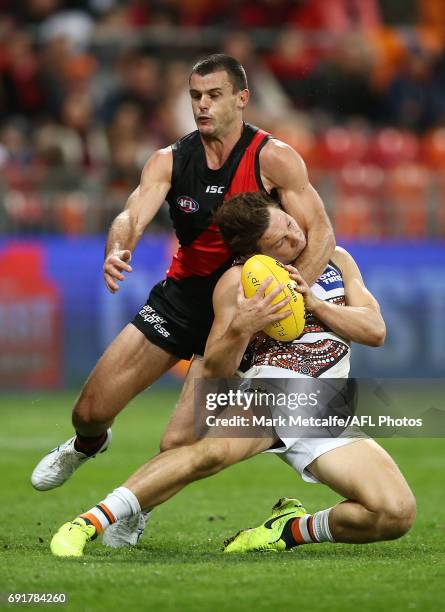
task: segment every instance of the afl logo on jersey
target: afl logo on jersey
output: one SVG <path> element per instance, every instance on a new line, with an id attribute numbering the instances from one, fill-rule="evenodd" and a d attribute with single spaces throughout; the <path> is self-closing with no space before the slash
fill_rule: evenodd
<path id="1" fill-rule="evenodd" d="M 189 196 L 179 196 L 177 199 L 177 205 L 183 212 L 188 213 L 193 213 L 199 210 L 199 204 Z"/>

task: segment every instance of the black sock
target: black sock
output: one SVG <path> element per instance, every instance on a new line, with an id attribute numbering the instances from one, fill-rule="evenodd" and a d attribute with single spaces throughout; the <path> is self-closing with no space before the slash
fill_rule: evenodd
<path id="1" fill-rule="evenodd" d="M 74 447 L 76 451 L 81 452 L 88 456 L 94 455 L 100 448 L 106 440 L 107 432 L 105 432 L 97 436 L 90 437 L 84 436 L 76 432 L 76 438 L 74 442 Z"/>

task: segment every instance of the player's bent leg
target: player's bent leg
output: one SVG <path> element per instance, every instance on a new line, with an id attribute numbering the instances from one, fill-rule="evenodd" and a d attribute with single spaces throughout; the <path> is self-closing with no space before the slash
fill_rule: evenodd
<path id="1" fill-rule="evenodd" d="M 51 541 L 51 550 L 55 556 L 82 556 L 85 545 L 118 521 L 139 515 L 143 509 L 152 508 L 167 500 L 190 482 L 211 475 L 237 462 L 252 456 L 270 447 L 274 440 L 264 438 L 248 439 L 206 438 L 192 445 L 164 452 L 158 455 L 140 469 L 122 486 L 115 490 L 97 505 L 60 528 Z"/>
<path id="2" fill-rule="evenodd" d="M 152 508 L 158 505 L 176 493 L 190 482 L 209 476 L 235 463 L 260 452 L 271 446 L 273 440 L 245 440 L 218 438 L 208 439 L 206 438 L 186 447 L 182 447 L 161 453 L 156 456 L 147 464 L 138 470 L 124 485 L 135 493 L 140 503 L 142 508 Z M 104 532 L 102 541 L 106 546 L 115 547 L 120 547 L 137 544 L 143 532 L 151 511 L 147 510 L 137 516 L 129 517 L 109 526 Z"/>
<path id="3" fill-rule="evenodd" d="M 197 440 L 197 425 L 195 421 L 194 399 L 195 383 L 195 379 L 202 378 L 203 366 L 203 357 L 195 356 L 191 363 L 181 391 L 181 393 L 174 411 L 171 416 L 160 443 L 160 450 L 163 452 L 182 446 L 191 444 Z"/>
<path id="4" fill-rule="evenodd" d="M 241 531 L 226 542 L 225 552 L 245 552 L 271 550 L 278 551 L 287 550 L 299 545 L 326 542 L 364 543 L 397 538 L 403 535 L 412 525 L 415 515 L 415 503 L 414 498 L 405 480 L 392 459 L 378 444 L 370 440 L 360 440 L 331 450 L 321 455 L 305 468 L 317 479 L 348 499 L 332 507 L 308 515 L 297 500 L 281 499 L 273 509 L 273 514 L 259 527 Z"/>
<path id="5" fill-rule="evenodd" d="M 213 437 L 200 440 L 191 445 L 169 450 L 159 454 L 142 467 L 125 482 L 123 486 L 129 489 L 134 493 L 143 509 L 153 508 L 170 498 L 188 484 L 216 473 L 233 464 L 253 456 L 270 447 L 274 440 L 270 438 L 221 438 Z"/>
<path id="6" fill-rule="evenodd" d="M 82 465 L 91 458 L 106 450 L 111 440 L 111 432 L 109 428 L 114 418 L 132 398 L 156 380 L 176 363 L 178 359 L 150 342 L 146 338 L 134 325 L 127 325 L 102 356 L 87 381 L 73 410 L 73 422 L 77 435 L 47 454 L 34 469 L 31 479 L 33 486 L 38 490 L 49 490 L 61 485 Z"/>
<path id="7" fill-rule="evenodd" d="M 177 358 L 151 342 L 133 324 L 128 324 L 116 338 L 101 357 L 87 380 L 73 409 L 73 424 L 77 432 L 87 437 L 99 435 L 104 432 L 116 416 L 128 403 L 133 398 L 157 380 L 177 362 Z"/>
<path id="8" fill-rule="evenodd" d="M 389 454 L 373 440 L 362 440 L 330 451 L 317 458 L 307 469 L 320 481 L 344 497 L 345 501 L 333 507 L 329 513 L 329 527 L 334 541 L 354 543 L 362 543 L 400 538 L 408 531 L 414 522 L 416 510 L 415 499 L 405 479 Z"/>
<path id="9" fill-rule="evenodd" d="M 170 450 L 186 445 L 192 444 L 196 441 L 198 428 L 196 426 L 194 404 L 194 379 L 200 377 L 202 373 L 202 359 L 196 356 L 191 362 L 176 408 L 171 417 L 160 444 L 161 453 Z M 147 511 L 134 516 L 122 519 L 108 527 L 103 533 L 102 542 L 105 546 L 118 548 L 137 544 L 143 533 L 151 512 Z"/>

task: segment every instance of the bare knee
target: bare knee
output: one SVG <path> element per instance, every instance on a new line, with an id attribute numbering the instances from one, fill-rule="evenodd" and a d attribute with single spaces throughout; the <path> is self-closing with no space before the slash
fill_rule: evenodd
<path id="1" fill-rule="evenodd" d="M 399 538 L 406 534 L 410 529 L 414 522 L 416 514 L 416 504 L 415 499 L 411 491 L 407 490 L 406 492 L 395 494 L 380 502 L 372 511 L 375 516 L 375 528 L 377 540 L 390 540 Z"/>

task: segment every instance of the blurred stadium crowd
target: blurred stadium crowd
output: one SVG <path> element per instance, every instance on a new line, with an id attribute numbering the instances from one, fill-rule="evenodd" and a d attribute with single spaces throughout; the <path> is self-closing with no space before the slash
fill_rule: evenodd
<path id="1" fill-rule="evenodd" d="M 3 233 L 51 233 L 76 234 L 104 232 L 138 181 L 143 164 L 152 151 L 195 129 L 188 98 L 187 79 L 193 60 L 210 52 L 223 51 L 238 58 L 246 66 L 252 97 L 246 118 L 294 146 L 306 160 L 312 181 L 321 192 L 338 234 L 350 238 L 445 237 L 445 0 L 177 0 L 0 0 L 0 227 Z M 167 210 L 162 210 L 152 228 L 157 231 L 170 227 Z"/>

